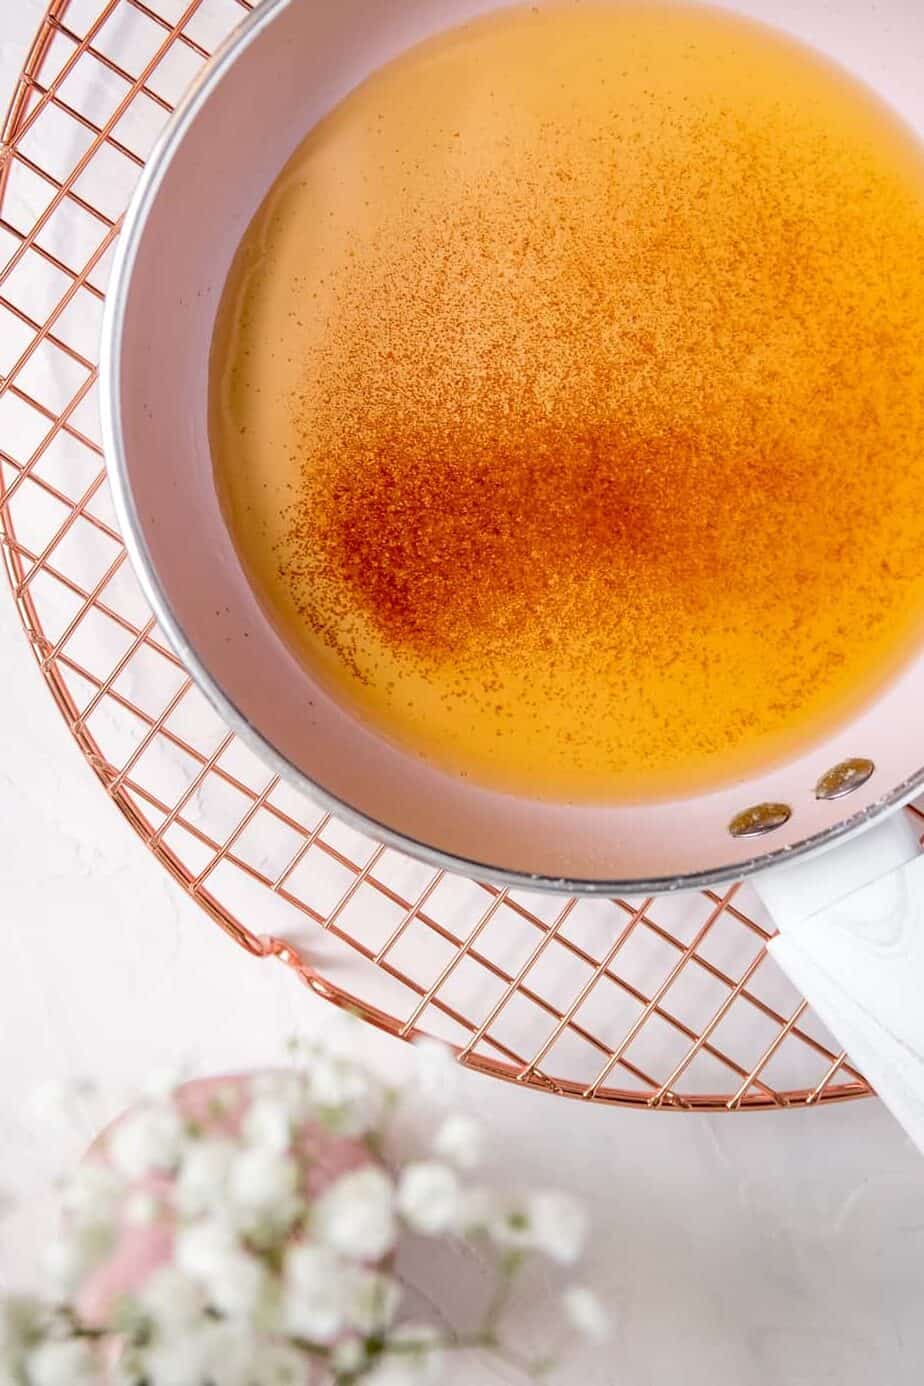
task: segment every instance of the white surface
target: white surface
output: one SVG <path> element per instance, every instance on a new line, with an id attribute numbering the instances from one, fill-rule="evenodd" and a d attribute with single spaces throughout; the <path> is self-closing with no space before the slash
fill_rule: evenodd
<path id="1" fill-rule="evenodd" d="M 560 1102 L 470 1076 L 464 1083 L 465 1101 L 491 1124 L 499 1169 L 517 1166 L 532 1179 L 571 1187 L 595 1203 L 595 1244 L 587 1276 L 608 1298 L 618 1328 L 610 1349 L 577 1362 L 560 1379 L 574 1386 L 704 1386 L 718 1382 L 734 1386 L 866 1386 L 874 1380 L 917 1386 L 924 1354 L 924 1164 L 879 1104 L 869 1102 L 815 1112 L 714 1118 L 615 1112 Z M 0 1286 L 26 1273 L 45 1201 L 37 1197 L 45 1178 L 80 1148 L 80 1138 L 37 1137 L 25 1114 L 27 1095 L 44 1077 L 94 1074 L 115 1106 L 121 1090 L 167 1062 L 189 1060 L 201 1073 L 252 1066 L 276 1058 L 287 1035 L 323 1023 L 329 1014 L 277 963 L 258 964 L 234 947 L 167 879 L 106 800 L 62 725 L 24 644 L 10 598 L 2 591 L 0 605 L 0 1182 L 27 1200 L 21 1214 L 0 1237 Z M 41 0 L 0 0 L 0 92 L 6 93 L 42 10 Z M 476 1268 L 450 1258 L 436 1267 L 407 1268 L 451 1314 L 461 1317 Z M 395 1067 L 406 1060 L 404 1047 L 369 1033 L 369 1051 Z M 478 1386 L 471 1369 L 454 1380 Z"/>

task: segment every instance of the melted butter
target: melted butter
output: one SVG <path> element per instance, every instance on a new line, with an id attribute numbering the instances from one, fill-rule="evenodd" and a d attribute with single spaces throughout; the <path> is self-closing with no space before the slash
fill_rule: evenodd
<path id="1" fill-rule="evenodd" d="M 212 354 L 211 427 L 218 489 L 243 565 L 285 640 L 334 693 L 382 733 L 450 770 L 517 792 L 581 800 L 631 800 L 694 792 L 758 770 L 803 748 L 876 694 L 921 635 L 924 585 L 924 154 L 911 136 L 860 84 L 783 35 L 711 8 L 657 4 L 561 4 L 509 10 L 426 43 L 371 77 L 311 132 L 276 183 L 242 243 L 225 292 Z"/>

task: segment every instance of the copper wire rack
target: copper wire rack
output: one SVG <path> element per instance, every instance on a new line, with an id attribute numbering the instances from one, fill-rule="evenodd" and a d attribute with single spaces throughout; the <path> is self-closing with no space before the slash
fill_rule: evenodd
<path id="1" fill-rule="evenodd" d="M 245 0 L 52 0 L 25 62 L 0 139 L 0 529 L 5 568 L 29 644 L 69 729 L 108 795 L 169 873 L 231 937 L 257 959 L 280 958 L 318 995 L 405 1039 L 429 1033 L 449 1042 L 467 1067 L 551 1093 L 638 1108 L 746 1110 L 815 1105 L 868 1095 L 870 1088 L 766 953 L 771 927 L 748 888 L 639 900 L 576 900 L 532 896 L 446 875 L 363 838 L 279 782 L 217 719 L 165 644 L 131 574 L 108 497 L 95 402 L 100 317 L 112 248 L 135 180 L 151 145 L 184 88 L 220 40 L 252 6 Z"/>

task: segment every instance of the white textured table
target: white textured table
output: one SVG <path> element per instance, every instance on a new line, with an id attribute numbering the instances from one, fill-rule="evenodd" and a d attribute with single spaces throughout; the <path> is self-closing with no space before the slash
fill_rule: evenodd
<path id="1" fill-rule="evenodd" d="M 463 1099 L 490 1124 L 502 1168 L 517 1165 L 529 1179 L 568 1186 L 594 1202 L 596 1235 L 588 1275 L 609 1299 L 617 1329 L 609 1351 L 576 1361 L 562 1379 L 576 1386 L 732 1383 L 736 1386 L 918 1385 L 924 1351 L 924 1164 L 874 1101 L 813 1112 L 708 1117 L 609 1111 L 572 1105 L 465 1075 Z M 197 1071 L 227 1071 L 275 1060 L 289 1035 L 322 1024 L 329 1013 L 277 964 L 260 965 L 229 944 L 149 857 L 102 794 L 60 721 L 25 646 L 8 595 L 1 592 L 0 614 L 0 1184 L 19 1193 L 24 1207 L 0 1237 L 0 1286 L 28 1274 L 37 1230 L 47 1215 L 42 1182 L 80 1148 L 92 1127 L 49 1142 L 24 1115 L 29 1091 L 49 1076 L 93 1074 L 114 1106 L 121 1092 L 155 1068 L 188 1060 Z M 0 100 L 5 98 L 43 8 L 43 0 L 0 0 Z M 434 1297 L 462 1314 L 468 1266 L 450 1261 L 436 1267 L 408 1266 L 408 1277 L 426 1278 Z M 368 1051 L 394 1067 L 407 1062 L 404 1046 L 369 1032 Z"/>

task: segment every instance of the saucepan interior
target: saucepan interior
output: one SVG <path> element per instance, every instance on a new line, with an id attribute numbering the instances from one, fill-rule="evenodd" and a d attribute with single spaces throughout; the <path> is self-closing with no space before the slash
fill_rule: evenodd
<path id="1" fill-rule="evenodd" d="M 436 770 L 370 731 L 318 686 L 288 651 L 250 590 L 220 512 L 215 490 L 207 429 L 207 370 L 215 314 L 235 249 L 274 178 L 310 127 L 372 70 L 432 33 L 496 8 L 489 0 L 339 0 L 334 6 L 303 0 L 266 0 L 240 28 L 195 84 L 147 165 L 121 238 L 105 328 L 102 403 L 110 471 L 125 538 L 165 635 L 220 713 L 285 777 L 377 836 L 430 859 L 516 884 L 627 893 L 717 881 L 858 829 L 878 813 L 911 797 L 922 780 L 920 723 L 924 658 L 916 659 L 862 715 L 793 762 L 746 782 L 691 800 L 619 806 L 542 803 L 492 790 Z M 913 127 L 924 131 L 924 23 L 908 0 L 744 0 L 728 7 L 770 21 L 822 49 L 875 87 Z M 872 777 L 847 798 L 817 799 L 818 779 L 838 763 L 860 756 L 876 765 Z M 756 804 L 786 804 L 792 816 L 768 838 L 731 837 L 728 828 L 736 814 Z"/>

